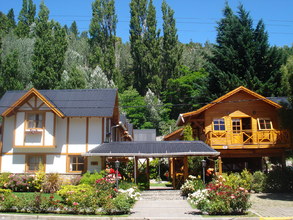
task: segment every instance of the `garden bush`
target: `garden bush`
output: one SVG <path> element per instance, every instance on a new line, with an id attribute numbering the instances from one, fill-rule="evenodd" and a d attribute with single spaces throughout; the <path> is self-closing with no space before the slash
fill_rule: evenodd
<path id="1" fill-rule="evenodd" d="M 12 173 L 5 172 L 3 173 L 1 173 L 0 176 L 0 188 L 5 188 L 5 187 L 9 181 L 10 179 L 9 178 L 11 174 Z"/>
<path id="2" fill-rule="evenodd" d="M 267 177 L 265 183 L 265 191 L 268 192 L 292 192 L 293 190 L 293 170 L 287 167 L 286 169 L 282 169 L 281 167 L 275 167 L 274 169 L 267 174 Z"/>
<path id="3" fill-rule="evenodd" d="M 227 185 L 233 188 L 234 189 L 238 189 L 236 188 L 242 187 L 250 191 L 252 188 L 253 179 L 253 175 L 248 171 L 245 168 L 240 174 L 238 173 L 223 174 L 222 176 L 225 181 L 224 181 L 226 186 Z"/>
<path id="4" fill-rule="evenodd" d="M 241 187 L 235 189 L 230 186 L 226 185 L 222 180 L 215 182 L 213 182 L 207 185 L 206 189 L 196 191 L 192 194 L 189 194 L 188 200 L 193 204 L 200 210 L 209 214 L 244 214 L 248 209 L 251 205 L 249 201 L 249 195 L 248 191 Z"/>
<path id="5" fill-rule="evenodd" d="M 48 173 L 45 177 L 42 186 L 42 191 L 46 193 L 54 193 L 59 190 L 62 183 L 58 173 Z"/>
<path id="6" fill-rule="evenodd" d="M 260 192 L 264 192 L 265 188 L 266 179 L 266 175 L 263 172 L 259 171 L 255 171 L 257 172 L 253 173 L 253 178 L 252 187 L 251 189 L 255 192 L 259 193 Z"/>
<path id="7" fill-rule="evenodd" d="M 80 184 L 84 184 L 93 185 L 97 182 L 95 181 L 102 178 L 105 176 L 105 172 L 97 173 L 99 172 L 89 173 L 91 172 L 87 172 L 84 174 L 83 175 L 80 180 Z"/>
<path id="8" fill-rule="evenodd" d="M 182 185 L 180 189 L 181 191 L 181 195 L 184 196 L 188 196 L 188 194 L 192 193 L 200 189 L 202 189 L 206 186 L 205 185 L 201 179 L 202 178 L 198 177 L 190 175 L 183 185 Z"/>
<path id="9" fill-rule="evenodd" d="M 12 174 L 9 176 L 9 180 L 5 187 L 12 190 L 12 191 L 17 192 L 33 192 L 37 190 L 35 187 L 34 181 L 34 177 L 32 176 L 24 175 L 20 175 Z"/>

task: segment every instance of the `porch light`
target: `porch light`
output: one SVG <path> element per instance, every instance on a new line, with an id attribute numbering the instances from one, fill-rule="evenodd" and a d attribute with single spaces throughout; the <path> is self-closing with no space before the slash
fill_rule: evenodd
<path id="1" fill-rule="evenodd" d="M 120 164 L 120 163 L 117 159 L 115 162 L 116 176 L 116 187 L 118 191 L 118 171 Z"/>
<path id="2" fill-rule="evenodd" d="M 205 172 L 206 164 L 206 160 L 203 159 L 201 162 L 202 162 L 203 174 L 203 181 L 205 184 Z"/>

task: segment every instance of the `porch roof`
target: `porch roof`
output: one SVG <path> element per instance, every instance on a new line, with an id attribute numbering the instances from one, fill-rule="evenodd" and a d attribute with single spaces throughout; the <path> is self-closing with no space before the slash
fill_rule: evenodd
<path id="1" fill-rule="evenodd" d="M 116 142 L 104 143 L 98 146 L 86 153 L 82 154 L 84 156 L 109 156 L 114 157 L 116 156 L 131 157 L 135 156 L 140 157 L 161 157 L 184 156 L 210 156 L 214 157 L 219 155 L 220 153 L 213 149 L 202 141 L 148 141 L 146 142 Z"/>

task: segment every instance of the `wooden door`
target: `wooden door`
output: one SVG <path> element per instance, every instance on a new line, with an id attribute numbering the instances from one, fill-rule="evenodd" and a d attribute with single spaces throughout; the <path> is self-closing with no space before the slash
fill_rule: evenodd
<path id="1" fill-rule="evenodd" d="M 232 144 L 241 144 L 243 143 L 242 126 L 242 122 L 241 118 L 233 118 L 232 121 Z"/>

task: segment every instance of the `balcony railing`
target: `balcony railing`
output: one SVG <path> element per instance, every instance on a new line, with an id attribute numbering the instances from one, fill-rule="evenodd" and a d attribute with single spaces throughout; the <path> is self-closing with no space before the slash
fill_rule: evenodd
<path id="1" fill-rule="evenodd" d="M 244 131 L 240 131 L 236 132 L 230 131 L 212 131 L 208 132 L 206 136 L 206 143 L 212 146 L 215 145 L 246 145 L 269 144 L 273 145 L 282 144 L 290 144 L 290 135 L 289 131 L 285 130 L 274 130 L 256 131 L 254 132 L 250 130 L 246 130 Z"/>

